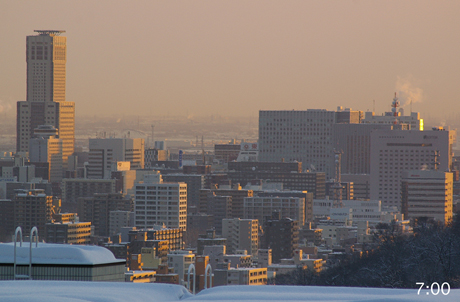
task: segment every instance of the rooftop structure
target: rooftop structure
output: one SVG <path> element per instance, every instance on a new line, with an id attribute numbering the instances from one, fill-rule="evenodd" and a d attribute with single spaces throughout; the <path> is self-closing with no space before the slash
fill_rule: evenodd
<path id="1" fill-rule="evenodd" d="M 124 274 L 126 260 L 116 259 L 112 253 L 108 249 L 97 246 L 88 246 L 61 244 L 55 244 L 39 243 L 31 248 L 28 245 L 16 246 L 16 259 L 17 267 L 19 274 L 24 273 L 29 270 L 30 253 L 32 253 L 31 261 L 32 265 L 31 276 L 32 280 L 66 280 L 89 281 L 117 281 L 122 282 L 125 278 Z M 14 266 L 14 244 L 10 243 L 8 244 L 0 244 L 0 280 L 13 280 L 15 275 Z"/>
<path id="2" fill-rule="evenodd" d="M 50 35 L 48 36 L 55 35 L 61 35 L 59 34 L 64 33 L 67 31 L 63 30 L 34 30 L 34 32 L 36 32 L 40 34 L 41 35 Z"/>

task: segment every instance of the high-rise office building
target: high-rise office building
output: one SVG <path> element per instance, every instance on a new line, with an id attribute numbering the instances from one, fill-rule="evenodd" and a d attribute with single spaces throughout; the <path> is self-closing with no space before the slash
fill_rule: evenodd
<path id="1" fill-rule="evenodd" d="M 440 129 L 431 131 L 408 130 L 376 130 L 371 133 L 370 160 L 370 198 L 373 200 L 381 200 L 384 207 L 396 207 L 401 211 L 401 187 L 402 173 L 410 170 L 431 169 L 438 170 L 444 172 L 449 172 L 452 162 L 452 147 L 455 137 L 455 131 L 445 131 Z"/>
<path id="2" fill-rule="evenodd" d="M 91 179 L 107 179 L 111 178 L 112 164 L 118 161 L 129 161 L 131 169 L 144 169 L 144 139 L 138 138 L 107 138 L 105 139 L 89 139 L 89 158 L 88 173 L 87 177 Z"/>
<path id="3" fill-rule="evenodd" d="M 334 149 L 337 143 L 333 141 L 333 125 L 336 123 L 359 123 L 361 120 L 362 112 L 349 109 L 343 110 L 339 107 L 338 111 L 316 110 L 297 111 L 299 110 L 259 111 L 259 161 L 269 161 L 274 162 L 278 161 L 294 162 L 292 161 L 302 162 L 302 168 L 320 172 L 326 172 L 326 179 L 333 178 L 335 174 L 334 157 Z"/>
<path id="4" fill-rule="evenodd" d="M 393 125 L 389 124 L 380 124 L 376 123 L 362 124 L 351 124 L 339 123 L 333 125 L 333 140 L 336 149 L 342 151 L 341 162 L 341 173 L 346 174 L 370 174 L 370 135 L 372 131 L 379 130 L 392 130 Z"/>
<path id="5" fill-rule="evenodd" d="M 67 158 L 74 152 L 75 130 L 75 106 L 74 102 L 67 102 L 65 97 L 66 73 L 66 37 L 60 36 L 60 34 L 66 31 L 52 30 L 35 30 L 39 35 L 27 36 L 26 54 L 27 70 L 27 100 L 17 102 L 17 151 L 29 152 L 29 139 L 33 137 L 34 129 L 41 125 L 52 125 L 58 130 L 58 134 L 57 138 L 61 139 L 63 143 L 63 156 L 64 166 L 66 166 Z"/>

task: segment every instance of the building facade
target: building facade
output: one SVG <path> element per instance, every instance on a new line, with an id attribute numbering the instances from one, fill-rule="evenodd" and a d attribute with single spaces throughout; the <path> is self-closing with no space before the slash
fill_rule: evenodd
<path id="1" fill-rule="evenodd" d="M 91 197 L 82 197 L 77 199 L 77 207 L 80 221 L 87 222 L 91 222 L 95 229 L 95 235 L 102 236 L 110 236 L 110 212 L 115 211 L 122 211 L 131 212 L 133 209 L 133 202 L 131 198 L 126 198 L 120 193 L 96 193 Z"/>
<path id="2" fill-rule="evenodd" d="M 420 112 L 411 112 L 410 116 L 405 116 L 403 111 L 400 110 L 397 114 L 397 119 L 399 123 L 409 124 L 411 130 L 415 130 L 424 131 L 424 120 L 420 118 Z M 365 124 L 385 124 L 389 125 L 394 124 L 395 117 L 393 112 L 385 112 L 382 116 L 377 115 L 373 112 L 366 112 L 363 122 Z"/>
<path id="3" fill-rule="evenodd" d="M 243 213 L 244 197 L 252 197 L 254 194 L 253 190 L 246 190 L 241 188 L 241 186 L 235 186 L 232 190 L 231 188 L 225 189 L 206 189 L 200 190 L 200 198 L 199 211 L 203 213 L 214 215 L 208 211 L 213 207 L 211 199 L 215 199 L 217 195 L 218 196 L 226 197 L 230 197 L 231 202 L 230 206 L 231 210 L 227 211 L 226 217 L 222 218 L 243 218 L 244 214 Z"/>
<path id="4" fill-rule="evenodd" d="M 265 196 L 263 197 L 249 197 L 244 199 L 244 219 L 256 219 L 263 222 L 266 216 L 270 216 L 274 211 L 278 211 L 282 217 L 287 217 L 297 221 L 301 227 L 305 224 L 305 198 L 295 197 L 279 197 Z"/>
<path id="5" fill-rule="evenodd" d="M 348 110 L 349 114 L 343 114 L 339 116 L 336 111 L 318 110 L 314 110 L 310 109 L 305 111 L 291 110 L 293 111 L 263 111 L 259 111 L 259 161 L 271 161 L 302 162 L 303 168 L 313 171 L 325 172 L 328 179 L 334 177 L 334 149 L 336 145 L 333 141 L 333 125 L 338 122 L 349 123 L 360 123 L 360 114 L 352 114 L 352 110 Z"/>
<path id="6" fill-rule="evenodd" d="M 179 228 L 186 232 L 187 224 L 187 184 L 183 183 L 164 183 L 159 175 L 157 180 L 153 180 L 147 174 L 143 182 L 135 184 L 135 226 L 138 228 L 151 228 L 155 225 L 164 224 L 169 228 Z"/>
<path id="7" fill-rule="evenodd" d="M 79 197 L 92 197 L 96 193 L 115 193 L 116 179 L 105 179 L 97 180 L 91 179 L 74 178 L 70 179 L 63 179 L 62 184 L 62 203 L 71 203 L 76 204 Z"/>
<path id="8" fill-rule="evenodd" d="M 443 223 L 447 223 L 451 221 L 453 216 L 452 206 L 453 198 L 453 174 L 449 172 L 422 170 L 413 170 L 402 173 L 402 212 L 405 218 L 422 218 L 420 217 L 432 218 Z"/>
<path id="9" fill-rule="evenodd" d="M 75 244 L 81 244 L 86 245 L 90 244 L 91 240 L 91 222 L 81 222 L 77 223 L 47 223 L 45 226 L 45 242 L 50 243 Z"/>
<path id="10" fill-rule="evenodd" d="M 292 258 L 294 255 L 294 251 L 298 248 L 299 234 L 299 229 L 298 222 L 289 218 L 280 218 L 279 212 L 264 222 L 263 227 L 264 231 L 263 238 L 261 241 L 261 248 L 266 249 L 272 249 L 272 259 L 273 263 L 280 263 L 282 258 Z"/>
<path id="11" fill-rule="evenodd" d="M 192 206 L 197 208 L 199 205 L 200 191 L 204 186 L 204 176 L 197 174 L 165 174 L 161 176 L 165 182 L 183 182 L 187 184 L 187 204 L 188 208 Z"/>
<path id="12" fill-rule="evenodd" d="M 271 182 L 283 183 L 283 188 L 287 190 L 306 191 L 313 193 L 314 197 L 320 199 L 325 198 L 325 190 L 326 174 L 323 172 L 316 172 L 298 173 L 292 172 L 270 171 L 228 171 L 228 178 L 233 184 L 238 183 L 244 186 L 254 180 L 265 180 Z"/>
<path id="13" fill-rule="evenodd" d="M 18 102 L 17 105 L 17 151 L 29 152 L 29 139 L 33 137 L 34 129 L 41 125 L 51 125 L 58 129 L 58 138 L 62 140 L 63 146 L 63 156 L 64 166 L 66 166 L 67 158 L 74 152 L 75 136 L 75 103 L 66 101 L 65 95 L 66 85 L 66 37 L 60 35 L 63 31 L 35 30 L 39 35 L 27 36 L 26 40 L 27 84 L 27 100 Z"/>
<path id="14" fill-rule="evenodd" d="M 342 174 L 370 174 L 370 158 L 371 132 L 377 130 L 392 130 L 392 124 L 379 124 L 375 123 L 365 124 L 348 124 L 342 123 L 340 124 L 334 124 L 333 129 L 333 140 L 336 145 L 336 149 L 342 151 L 341 160 L 341 170 Z"/>
<path id="15" fill-rule="evenodd" d="M 215 286 L 224 285 L 267 285 L 267 268 L 226 268 L 224 269 L 218 269 L 214 271 Z"/>
<path id="16" fill-rule="evenodd" d="M 222 219 L 222 237 L 227 238 L 227 250 L 229 254 L 235 254 L 239 250 L 246 250 L 248 254 L 254 256 L 252 257 L 257 257 L 258 250 L 259 246 L 258 234 L 259 228 L 259 223 L 257 219 L 243 219 L 236 218 L 232 219 Z"/>
<path id="17" fill-rule="evenodd" d="M 53 183 L 60 183 L 63 177 L 63 154 L 62 156 L 63 149 L 62 140 L 56 138 L 58 130 L 52 126 L 43 126 L 43 125 L 36 129 L 35 130 L 35 135 L 36 137 L 29 140 L 29 156 L 30 162 L 35 164 L 40 163 L 49 163 L 49 171 L 47 180 Z M 47 133 L 42 133 L 45 131 L 50 131 Z"/>
<path id="18" fill-rule="evenodd" d="M 52 222 L 52 196 L 47 196 L 44 192 L 44 190 L 38 189 L 34 189 L 32 190 L 18 190 L 13 200 L 14 204 L 14 228 L 19 226 L 24 230 L 30 231 L 35 225 L 40 232 L 44 232 L 46 223 Z"/>
<path id="19" fill-rule="evenodd" d="M 110 178 L 112 169 L 112 164 L 121 161 L 129 161 L 130 163 L 131 169 L 144 169 L 144 139 L 138 138 L 111 138 L 101 139 L 97 139 L 89 139 L 89 161 L 87 177 L 91 179 L 105 179 Z"/>
<path id="20" fill-rule="evenodd" d="M 452 162 L 452 146 L 455 135 L 454 131 L 436 130 L 429 131 L 407 130 L 378 130 L 371 133 L 371 157 L 370 198 L 376 200 L 381 200 L 384 207 L 396 207 L 401 211 L 401 187 L 402 173 L 409 170 L 432 169 L 436 167 L 439 171 L 449 172 Z"/>

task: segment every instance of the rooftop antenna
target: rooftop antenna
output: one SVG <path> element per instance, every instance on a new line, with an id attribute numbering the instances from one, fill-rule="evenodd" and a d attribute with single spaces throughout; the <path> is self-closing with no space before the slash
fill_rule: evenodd
<path id="1" fill-rule="evenodd" d="M 392 111 L 395 118 L 394 122 L 394 125 L 398 124 L 398 109 L 397 109 L 400 105 L 399 101 L 396 95 L 396 91 L 395 94 L 392 104 Z"/>
<path id="2" fill-rule="evenodd" d="M 410 115 L 412 115 L 412 97 L 410 100 Z"/>
<path id="3" fill-rule="evenodd" d="M 373 111 L 375 114 L 375 98 L 373 101 Z"/>
<path id="4" fill-rule="evenodd" d="M 202 135 L 201 141 L 202 153 L 203 161 L 203 165 L 206 165 L 205 159 L 204 146 L 204 138 Z"/>
<path id="5" fill-rule="evenodd" d="M 152 139 L 151 137 L 152 142 L 151 143 L 153 148 L 155 147 L 154 138 L 154 127 L 155 127 L 152 123 L 151 128 L 152 132 L 151 135 Z"/>
<path id="6" fill-rule="evenodd" d="M 334 200 L 333 207 L 336 208 L 343 208 L 342 198 L 342 194 L 341 173 L 341 159 L 342 151 L 340 150 L 334 149 L 335 159 L 335 179 L 334 183 L 332 187 L 334 192 Z"/>

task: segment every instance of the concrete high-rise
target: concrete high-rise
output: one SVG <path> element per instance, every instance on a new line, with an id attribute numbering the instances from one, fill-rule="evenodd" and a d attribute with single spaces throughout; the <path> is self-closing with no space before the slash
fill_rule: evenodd
<path id="1" fill-rule="evenodd" d="M 39 163 L 48 163 L 49 172 L 47 181 L 48 180 L 53 183 L 61 182 L 63 175 L 62 164 L 62 140 L 56 138 L 57 133 L 57 129 L 49 125 L 47 126 L 39 126 L 39 128 L 35 129 L 35 134 L 37 137 L 29 140 L 29 156 L 31 163 L 36 165 Z"/>
<path id="2" fill-rule="evenodd" d="M 106 139 L 89 139 L 89 158 L 88 173 L 87 177 L 91 179 L 110 179 L 111 177 L 112 164 L 118 161 L 129 161 L 131 169 L 144 169 L 144 139 L 138 138 L 108 138 Z"/>
<path id="3" fill-rule="evenodd" d="M 60 36 L 60 34 L 66 31 L 52 30 L 35 30 L 39 35 L 27 36 L 26 40 L 27 84 L 27 97 L 26 101 L 21 101 L 17 103 L 17 151 L 29 152 L 29 139 L 33 137 L 34 129 L 41 125 L 50 125 L 58 129 L 58 134 L 57 138 L 61 139 L 63 143 L 63 156 L 64 166 L 66 166 L 67 158 L 74 152 L 75 130 L 75 103 L 66 101 L 65 93 L 66 87 L 66 37 Z"/>
<path id="4" fill-rule="evenodd" d="M 256 257 L 258 252 L 259 242 L 258 233 L 259 227 L 259 223 L 257 219 L 245 219 L 236 218 L 232 219 L 222 219 L 222 237 L 227 238 L 227 249 L 229 254 L 236 254 L 238 250 L 246 250 L 249 255 Z"/>
<path id="5" fill-rule="evenodd" d="M 177 228 L 186 232 L 187 222 L 187 183 L 163 183 L 161 175 L 157 174 L 144 175 L 144 180 L 135 185 L 135 226 L 138 228 L 152 228 L 157 225 L 164 225 L 169 228 Z"/>
<path id="6" fill-rule="evenodd" d="M 427 168 L 437 170 L 444 172 L 449 172 L 452 162 L 452 145 L 456 135 L 455 131 L 445 131 L 441 129 L 432 131 L 404 130 L 376 130 L 371 133 L 370 160 L 370 196 L 371 200 L 381 200 L 384 207 L 396 207 L 401 211 L 401 187 L 402 173 L 411 170 L 418 170 Z"/>
<path id="7" fill-rule="evenodd" d="M 274 263 L 280 263 L 282 259 L 294 257 L 294 251 L 298 248 L 299 234 L 299 229 L 298 222 L 289 218 L 281 218 L 280 213 L 278 212 L 274 212 L 271 217 L 267 217 L 268 219 L 264 221 L 263 227 L 264 233 L 260 242 L 261 248 L 264 249 L 272 249 L 272 259 Z"/>
<path id="8" fill-rule="evenodd" d="M 326 172 L 326 179 L 333 178 L 335 174 L 334 157 L 333 151 L 336 146 L 333 140 L 333 125 L 336 123 L 359 123 L 361 120 L 362 112 L 349 109 L 343 110 L 338 107 L 338 111 L 316 110 L 309 109 L 305 111 L 292 110 L 292 111 L 283 110 L 275 111 L 259 111 L 259 161 L 266 162 L 266 161 L 275 162 L 279 161 L 294 162 L 292 161 L 302 162 L 302 168 L 320 172 Z"/>
<path id="9" fill-rule="evenodd" d="M 353 124 L 339 123 L 333 125 L 333 141 L 337 150 L 341 150 L 343 153 L 341 157 L 341 173 L 346 174 L 370 174 L 370 149 L 371 141 L 370 143 L 371 132 L 377 130 L 392 130 L 392 124 L 379 124 L 375 123 L 363 124 Z"/>
<path id="10" fill-rule="evenodd" d="M 434 171 L 426 170 L 413 170 L 402 173 L 402 212 L 408 219 L 425 217 L 432 218 L 443 223 L 447 223 L 451 221 L 453 215 L 452 211 L 453 193 L 453 174 L 449 172 Z"/>

